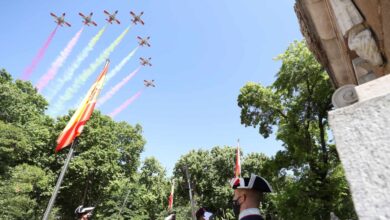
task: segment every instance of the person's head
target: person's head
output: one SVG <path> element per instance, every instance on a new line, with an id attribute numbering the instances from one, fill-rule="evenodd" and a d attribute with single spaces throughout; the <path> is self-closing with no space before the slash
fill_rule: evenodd
<path id="1" fill-rule="evenodd" d="M 197 220 L 205 220 L 205 218 L 204 213 L 205 215 L 205 209 L 203 208 L 201 208 L 197 210 L 195 215 Z"/>
<path id="2" fill-rule="evenodd" d="M 259 207 L 260 203 L 262 199 L 263 193 L 259 191 L 255 190 L 247 189 L 235 189 L 234 192 L 233 201 L 236 201 L 240 206 L 240 211 L 249 208 L 255 208 Z"/>
<path id="3" fill-rule="evenodd" d="M 81 205 L 77 207 L 75 211 L 76 216 L 78 220 L 87 220 L 91 219 L 92 215 L 92 211 L 94 210 L 94 207 L 84 207 Z"/>
<path id="4" fill-rule="evenodd" d="M 258 208 L 263 197 L 263 192 L 272 192 L 272 189 L 268 182 L 263 178 L 259 176 L 252 174 L 250 178 L 235 178 L 231 180 L 231 185 L 234 190 L 233 203 L 233 212 L 237 215 L 243 210 L 250 208 Z"/>

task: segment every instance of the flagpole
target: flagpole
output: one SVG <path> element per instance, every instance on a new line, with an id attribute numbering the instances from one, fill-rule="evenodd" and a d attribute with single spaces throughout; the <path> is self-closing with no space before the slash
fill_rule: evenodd
<path id="1" fill-rule="evenodd" d="M 57 181 L 56 185 L 49 202 L 44 214 L 42 220 L 47 220 L 54 204 L 55 200 L 62 182 L 66 171 L 68 167 L 70 161 L 73 155 L 74 149 L 76 147 L 77 141 L 77 136 L 72 143 L 68 154 L 65 162 L 63 166 L 59 177 Z"/>
<path id="2" fill-rule="evenodd" d="M 188 166 L 186 165 L 184 166 L 187 179 L 189 189 L 189 193 L 191 205 L 191 216 L 193 220 L 195 220 L 195 216 L 194 205 L 192 194 L 191 184 L 190 183 L 190 179 L 188 171 Z"/>
<path id="3" fill-rule="evenodd" d="M 237 139 L 237 143 L 236 156 L 236 160 L 235 175 L 236 178 L 240 178 L 241 176 L 241 166 L 240 151 L 240 139 Z"/>
<path id="4" fill-rule="evenodd" d="M 126 196 L 121 208 L 119 213 L 118 216 L 118 220 L 119 218 L 120 217 L 123 210 L 127 202 L 128 198 L 129 195 L 131 190 L 129 189 Z"/>

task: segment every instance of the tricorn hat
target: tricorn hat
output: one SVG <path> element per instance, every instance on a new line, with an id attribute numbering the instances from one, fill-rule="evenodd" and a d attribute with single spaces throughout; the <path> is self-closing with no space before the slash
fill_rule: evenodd
<path id="1" fill-rule="evenodd" d="M 230 182 L 232 188 L 235 189 L 250 189 L 259 191 L 264 192 L 272 192 L 272 188 L 268 182 L 263 178 L 252 173 L 250 178 L 233 178 Z"/>
<path id="2" fill-rule="evenodd" d="M 82 214 L 87 213 L 93 211 L 95 207 L 84 207 L 81 205 L 77 207 L 75 211 L 75 214 Z"/>

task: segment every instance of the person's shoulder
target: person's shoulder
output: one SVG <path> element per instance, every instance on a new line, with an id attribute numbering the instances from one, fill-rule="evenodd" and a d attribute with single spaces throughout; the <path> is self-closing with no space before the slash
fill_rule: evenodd
<path id="1" fill-rule="evenodd" d="M 263 220 L 265 219 L 261 216 L 257 215 L 250 215 L 246 216 L 240 219 L 243 220 Z"/>

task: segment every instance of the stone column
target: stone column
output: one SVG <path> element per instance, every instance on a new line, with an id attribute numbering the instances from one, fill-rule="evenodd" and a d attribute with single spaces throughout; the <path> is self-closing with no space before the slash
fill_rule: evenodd
<path id="1" fill-rule="evenodd" d="M 329 113 L 329 121 L 334 137 L 337 149 L 349 183 L 355 208 L 359 218 L 363 220 L 383 219 L 390 219 L 390 75 L 388 75 L 355 87 L 359 101 L 352 105 L 334 110 Z"/>

